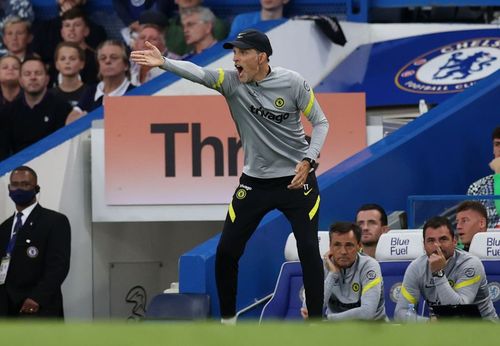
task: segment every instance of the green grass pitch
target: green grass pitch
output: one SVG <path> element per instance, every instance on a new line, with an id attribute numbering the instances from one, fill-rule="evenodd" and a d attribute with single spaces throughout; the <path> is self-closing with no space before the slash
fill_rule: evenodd
<path id="1" fill-rule="evenodd" d="M 406 346 L 453 345 L 468 346 L 499 345 L 500 325 L 489 322 L 466 321 L 454 322 L 439 322 L 423 324 L 407 325 L 356 322 L 340 323 L 321 322 L 309 324 L 304 323 L 276 322 L 259 325 L 254 322 L 242 322 L 235 326 L 224 326 L 214 322 L 193 322 L 189 323 L 171 322 L 151 322 L 129 323 L 107 322 L 78 323 L 74 322 L 58 323 L 19 321 L 0 321 L 0 345 L 11 346 L 76 346 L 103 345 L 110 346 L 117 345 L 124 346 L 135 345 L 139 346 L 162 345 L 205 345 L 222 346 L 257 345 L 344 346 L 362 345 L 367 346 L 387 346 L 391 345 Z"/>

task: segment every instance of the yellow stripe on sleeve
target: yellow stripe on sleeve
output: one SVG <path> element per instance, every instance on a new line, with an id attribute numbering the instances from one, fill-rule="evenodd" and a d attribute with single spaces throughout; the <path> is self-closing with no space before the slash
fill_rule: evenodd
<path id="1" fill-rule="evenodd" d="M 400 294 L 402 294 L 404 298 L 412 304 L 417 304 L 417 299 L 412 296 L 402 284 Z"/>
<path id="2" fill-rule="evenodd" d="M 232 201 L 229 206 L 229 215 L 232 222 L 234 223 L 234 221 L 236 217 L 236 215 L 234 209 L 232 205 Z"/>
<path id="3" fill-rule="evenodd" d="M 455 290 L 472 285 L 480 281 L 482 276 L 478 275 L 468 280 L 463 281 L 455 285 L 454 288 Z"/>
<path id="4" fill-rule="evenodd" d="M 363 295 L 372 288 L 381 283 L 381 277 L 378 277 L 372 281 L 363 288 L 361 295 Z"/>
<path id="5" fill-rule="evenodd" d="M 314 93 L 311 87 L 310 92 L 310 98 L 307 106 L 303 112 L 306 117 L 308 117 L 314 103 L 315 98 Z"/>
<path id="6" fill-rule="evenodd" d="M 316 202 L 312 209 L 310 210 L 309 215 L 310 220 L 312 220 L 316 214 L 318 210 L 320 203 L 320 196 L 318 195 Z"/>
<path id="7" fill-rule="evenodd" d="M 219 68 L 218 71 L 219 71 L 219 75 L 217 83 L 213 85 L 213 88 L 216 89 L 220 89 L 224 80 L 225 76 L 224 74 L 224 70 L 221 68 Z"/>

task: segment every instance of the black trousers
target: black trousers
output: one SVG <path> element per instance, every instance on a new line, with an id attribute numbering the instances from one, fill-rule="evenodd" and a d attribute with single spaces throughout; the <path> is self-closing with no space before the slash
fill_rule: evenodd
<path id="1" fill-rule="evenodd" d="M 236 316 L 236 300 L 238 269 L 238 263 L 247 242 L 264 216 L 273 209 L 277 209 L 283 213 L 291 224 L 297 243 L 299 257 L 301 262 L 308 313 L 311 318 L 321 318 L 323 306 L 324 274 L 323 265 L 319 251 L 317 231 L 318 231 L 319 191 L 314 171 L 308 176 L 304 189 L 292 190 L 286 189 L 293 177 L 287 177 L 268 179 L 261 179 L 250 177 L 244 174 L 240 178 L 240 184 L 233 196 L 216 253 L 215 271 L 220 307 L 221 316 L 225 318 Z"/>

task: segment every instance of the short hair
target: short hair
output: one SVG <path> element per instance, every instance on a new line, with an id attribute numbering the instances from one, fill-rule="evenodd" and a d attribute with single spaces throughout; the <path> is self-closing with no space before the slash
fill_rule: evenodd
<path id="1" fill-rule="evenodd" d="M 35 182 L 37 182 L 38 176 L 37 178 L 37 174 L 32 168 L 22 165 L 24 166 L 19 166 L 12 170 L 10 176 L 11 177 L 15 171 L 21 171 L 28 172 L 35 178 Z"/>
<path id="2" fill-rule="evenodd" d="M 58 57 L 59 51 L 61 48 L 73 48 L 77 50 L 78 56 L 80 60 L 85 62 L 85 51 L 76 43 L 75 42 L 61 41 L 56 47 L 54 54 L 54 62 L 56 61 Z"/>
<path id="3" fill-rule="evenodd" d="M 130 80 L 131 76 L 130 71 L 130 63 L 128 55 L 128 49 L 124 42 L 120 40 L 113 39 L 109 39 L 104 41 L 99 44 L 96 50 L 96 58 L 98 62 L 99 60 L 99 51 L 105 46 L 116 46 L 121 48 L 122 54 L 122 60 L 128 68 L 126 72 L 125 73 L 127 78 Z M 100 77 L 100 72 L 99 75 Z"/>
<path id="4" fill-rule="evenodd" d="M 214 14 L 209 8 L 201 6 L 197 6 L 197 7 L 190 8 L 182 11 L 181 16 L 188 16 L 194 14 L 199 14 L 200 20 L 206 23 L 211 23 L 213 27 L 214 26 L 216 21 L 216 18 Z"/>
<path id="5" fill-rule="evenodd" d="M 46 74 L 48 74 L 48 68 L 47 66 L 41 57 L 37 54 L 33 54 L 26 56 L 24 60 L 22 61 L 20 69 L 22 70 L 23 67 L 27 62 L 32 61 L 37 61 L 41 63 L 43 67 Z"/>
<path id="6" fill-rule="evenodd" d="M 153 28 L 157 30 L 159 32 L 160 36 L 160 39 L 164 45 L 165 43 L 165 34 L 167 30 L 166 28 L 163 28 L 157 25 L 158 24 L 148 23 L 144 23 L 146 24 L 141 24 L 140 27 L 139 33 L 144 29 L 149 28 Z"/>
<path id="7" fill-rule="evenodd" d="M 61 16 L 61 22 L 65 20 L 70 20 L 78 18 L 82 18 L 82 19 L 87 27 L 89 26 L 89 23 L 86 15 L 82 9 L 78 7 L 74 7 L 64 12 Z"/>
<path id="8" fill-rule="evenodd" d="M 496 127 L 492 133 L 492 140 L 499 139 L 500 139 L 500 126 L 498 127 Z"/>
<path id="9" fill-rule="evenodd" d="M 24 18 L 14 15 L 9 15 L 3 20 L 2 25 L 3 26 L 2 31 L 5 35 L 5 29 L 6 29 L 8 25 L 20 23 L 24 23 L 26 24 L 26 28 L 29 34 L 31 31 L 31 23 L 28 19 Z"/>
<path id="10" fill-rule="evenodd" d="M 8 53 L 0 57 L 0 63 L 4 60 L 8 58 L 11 58 L 17 61 L 20 67 L 22 63 L 21 60 L 17 56 L 13 54 Z"/>
<path id="11" fill-rule="evenodd" d="M 456 210 L 456 214 L 463 211 L 472 210 L 477 212 L 478 213 L 487 220 L 488 220 L 487 211 L 485 207 L 481 202 L 477 201 L 465 201 L 461 203 L 460 203 Z"/>
<path id="12" fill-rule="evenodd" d="M 345 234 L 351 232 L 349 231 L 353 231 L 358 244 L 361 240 L 361 233 L 362 233 L 361 229 L 357 224 L 349 222 L 337 222 L 333 224 L 332 224 L 329 229 L 329 235 L 330 241 L 331 241 L 333 233 Z"/>
<path id="13" fill-rule="evenodd" d="M 368 203 L 370 204 L 365 204 L 363 205 L 357 210 L 356 215 L 361 211 L 376 210 L 380 213 L 380 217 L 382 226 L 387 226 L 388 222 L 388 220 L 386 212 L 383 207 L 377 204 L 373 203 Z"/>
<path id="14" fill-rule="evenodd" d="M 423 227 L 423 237 L 425 241 L 426 232 L 427 228 L 431 228 L 436 229 L 443 226 L 447 227 L 452 238 L 456 237 L 455 231 L 454 233 L 453 227 L 449 219 L 445 217 L 441 216 L 434 216 L 427 220 Z"/>

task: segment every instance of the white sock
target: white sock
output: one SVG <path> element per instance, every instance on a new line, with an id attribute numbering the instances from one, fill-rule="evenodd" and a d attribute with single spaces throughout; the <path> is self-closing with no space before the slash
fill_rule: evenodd
<path id="1" fill-rule="evenodd" d="M 235 325 L 237 320 L 237 318 L 238 317 L 234 316 L 230 318 L 221 318 L 221 324 L 228 325 Z"/>

